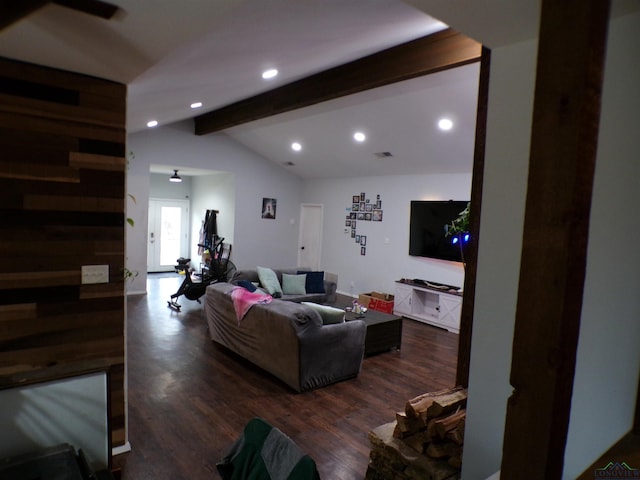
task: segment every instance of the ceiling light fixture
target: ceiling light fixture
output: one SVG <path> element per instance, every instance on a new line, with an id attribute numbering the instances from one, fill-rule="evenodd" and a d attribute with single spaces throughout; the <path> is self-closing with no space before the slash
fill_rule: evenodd
<path id="1" fill-rule="evenodd" d="M 268 69 L 262 73 L 262 78 L 265 79 L 271 79 L 277 76 L 278 74 L 278 70 L 276 69 Z"/>
<path id="2" fill-rule="evenodd" d="M 158 121 L 154 120 L 150 120 L 152 121 L 147 122 L 147 127 L 152 128 L 157 126 L 158 125 Z"/>
<path id="3" fill-rule="evenodd" d="M 301 151 L 302 147 L 300 143 L 296 142 L 295 142 L 291 144 L 291 148 L 295 151 Z"/>
<path id="4" fill-rule="evenodd" d="M 443 118 L 439 120 L 438 125 L 439 129 L 445 131 L 451 130 L 453 126 L 453 122 L 449 119 L 447 118 Z"/>
<path id="5" fill-rule="evenodd" d="M 353 136 L 354 139 L 359 142 L 364 142 L 366 138 L 366 136 L 364 133 L 360 132 L 356 132 Z"/>
<path id="6" fill-rule="evenodd" d="M 182 178 L 178 175 L 178 169 L 174 170 L 174 174 L 170 177 L 169 181 L 171 182 L 175 182 L 177 183 L 182 182 Z"/>
<path id="7" fill-rule="evenodd" d="M 203 106 L 203 103 L 201 102 L 195 102 L 190 105 L 190 108 L 195 109 L 199 108 Z"/>

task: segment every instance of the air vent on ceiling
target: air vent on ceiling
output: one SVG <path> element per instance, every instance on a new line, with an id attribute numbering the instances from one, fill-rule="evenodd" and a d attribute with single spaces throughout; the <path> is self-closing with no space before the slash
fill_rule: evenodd
<path id="1" fill-rule="evenodd" d="M 394 156 L 389 152 L 387 151 L 385 152 L 379 152 L 375 153 L 375 156 L 379 158 L 383 158 L 392 157 Z"/>
<path id="2" fill-rule="evenodd" d="M 289 166 L 295 166 L 295 163 L 290 161 L 286 161 L 282 163 L 284 164 L 282 165 Z"/>

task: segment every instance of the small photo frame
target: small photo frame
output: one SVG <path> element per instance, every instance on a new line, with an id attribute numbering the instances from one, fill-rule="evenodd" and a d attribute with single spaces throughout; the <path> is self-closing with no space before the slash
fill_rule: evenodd
<path id="1" fill-rule="evenodd" d="M 380 194 L 377 194 L 376 199 L 379 201 L 381 198 Z"/>
<path id="2" fill-rule="evenodd" d="M 276 219 L 276 208 L 277 200 L 274 198 L 263 198 L 262 204 L 262 208 L 261 219 Z"/>
<path id="3" fill-rule="evenodd" d="M 360 252 L 360 254 L 364 256 L 365 254 L 366 256 L 366 247 L 362 246 L 364 247 L 361 247 Z"/>
<path id="4" fill-rule="evenodd" d="M 360 195 L 360 201 L 363 202 L 364 202 L 366 194 L 365 196 L 365 192 L 361 192 Z"/>
<path id="5" fill-rule="evenodd" d="M 346 226 L 350 227 L 351 225 L 351 221 L 349 220 L 345 220 L 345 226 Z"/>
<path id="6" fill-rule="evenodd" d="M 365 211 L 368 212 L 372 212 L 373 210 L 373 205 L 369 203 L 365 204 Z"/>
<path id="7" fill-rule="evenodd" d="M 355 238 L 356 234 L 355 232 L 357 231 L 355 229 L 351 229 L 351 238 Z"/>
<path id="8" fill-rule="evenodd" d="M 356 220 L 351 220 L 351 226 L 354 230 L 356 227 L 356 222 L 357 224 Z"/>
<path id="9" fill-rule="evenodd" d="M 382 221 L 383 215 L 383 211 L 381 210 L 373 210 L 372 215 L 372 221 Z"/>
<path id="10" fill-rule="evenodd" d="M 361 240 L 361 236 L 356 234 L 355 238 L 355 242 L 359 244 Z"/>
<path id="11" fill-rule="evenodd" d="M 359 211 L 359 203 L 354 203 L 352 206 L 352 212 L 356 212 Z"/>
<path id="12" fill-rule="evenodd" d="M 364 220 L 367 221 L 371 221 L 372 219 L 372 213 L 365 213 L 364 216 Z"/>
<path id="13" fill-rule="evenodd" d="M 352 220 L 356 220 L 357 218 L 357 213 L 353 212 L 351 212 L 350 215 L 350 219 Z"/>
<path id="14" fill-rule="evenodd" d="M 363 213 L 358 213 L 358 218 L 356 219 L 361 220 L 365 220 L 365 214 Z"/>
<path id="15" fill-rule="evenodd" d="M 361 235 L 360 238 L 360 245 L 362 246 L 366 246 L 366 243 L 367 237 L 363 235 Z"/>
<path id="16" fill-rule="evenodd" d="M 359 209 L 361 211 L 365 211 L 365 204 L 366 206 L 365 202 L 360 202 Z"/>
<path id="17" fill-rule="evenodd" d="M 376 209 L 380 209 L 382 208 L 382 204 L 381 200 L 377 200 L 375 207 Z"/>
<path id="18" fill-rule="evenodd" d="M 360 201 L 360 195 L 354 195 L 352 198 L 352 203 L 359 203 Z"/>
<path id="19" fill-rule="evenodd" d="M 366 204 L 370 203 L 370 199 L 367 198 L 365 201 L 365 203 L 368 203 Z"/>

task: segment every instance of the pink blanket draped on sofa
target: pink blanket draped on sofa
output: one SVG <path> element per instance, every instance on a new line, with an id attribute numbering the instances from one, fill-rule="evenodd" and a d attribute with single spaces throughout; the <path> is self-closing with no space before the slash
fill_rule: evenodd
<path id="1" fill-rule="evenodd" d="M 231 295 L 237 319 L 239 326 L 241 321 L 252 306 L 256 304 L 269 304 L 272 300 L 272 295 L 255 292 L 251 292 L 242 287 L 237 286 L 232 289 Z"/>

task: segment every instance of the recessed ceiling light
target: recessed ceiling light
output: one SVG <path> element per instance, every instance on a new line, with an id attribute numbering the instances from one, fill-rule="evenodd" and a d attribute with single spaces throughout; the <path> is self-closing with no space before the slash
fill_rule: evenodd
<path id="1" fill-rule="evenodd" d="M 203 106 L 203 103 L 201 102 L 195 102 L 190 105 L 190 108 L 194 109 L 199 108 Z"/>
<path id="2" fill-rule="evenodd" d="M 453 122 L 449 119 L 447 118 L 443 118 L 439 120 L 438 125 L 438 126 L 441 130 L 446 131 L 451 130 L 453 126 Z"/>
<path id="3" fill-rule="evenodd" d="M 152 128 L 157 126 L 158 125 L 158 121 L 154 120 L 147 122 L 147 127 Z"/>
<path id="4" fill-rule="evenodd" d="M 353 136 L 354 139 L 359 142 L 364 142 L 366 138 L 366 136 L 364 133 L 360 132 L 356 132 Z"/>
<path id="5" fill-rule="evenodd" d="M 301 151 L 302 147 L 300 143 L 296 142 L 295 142 L 291 144 L 291 148 L 295 151 Z"/>
<path id="6" fill-rule="evenodd" d="M 262 78 L 265 79 L 270 79 L 276 77 L 278 74 L 278 70 L 276 69 L 268 69 L 262 73 Z"/>

